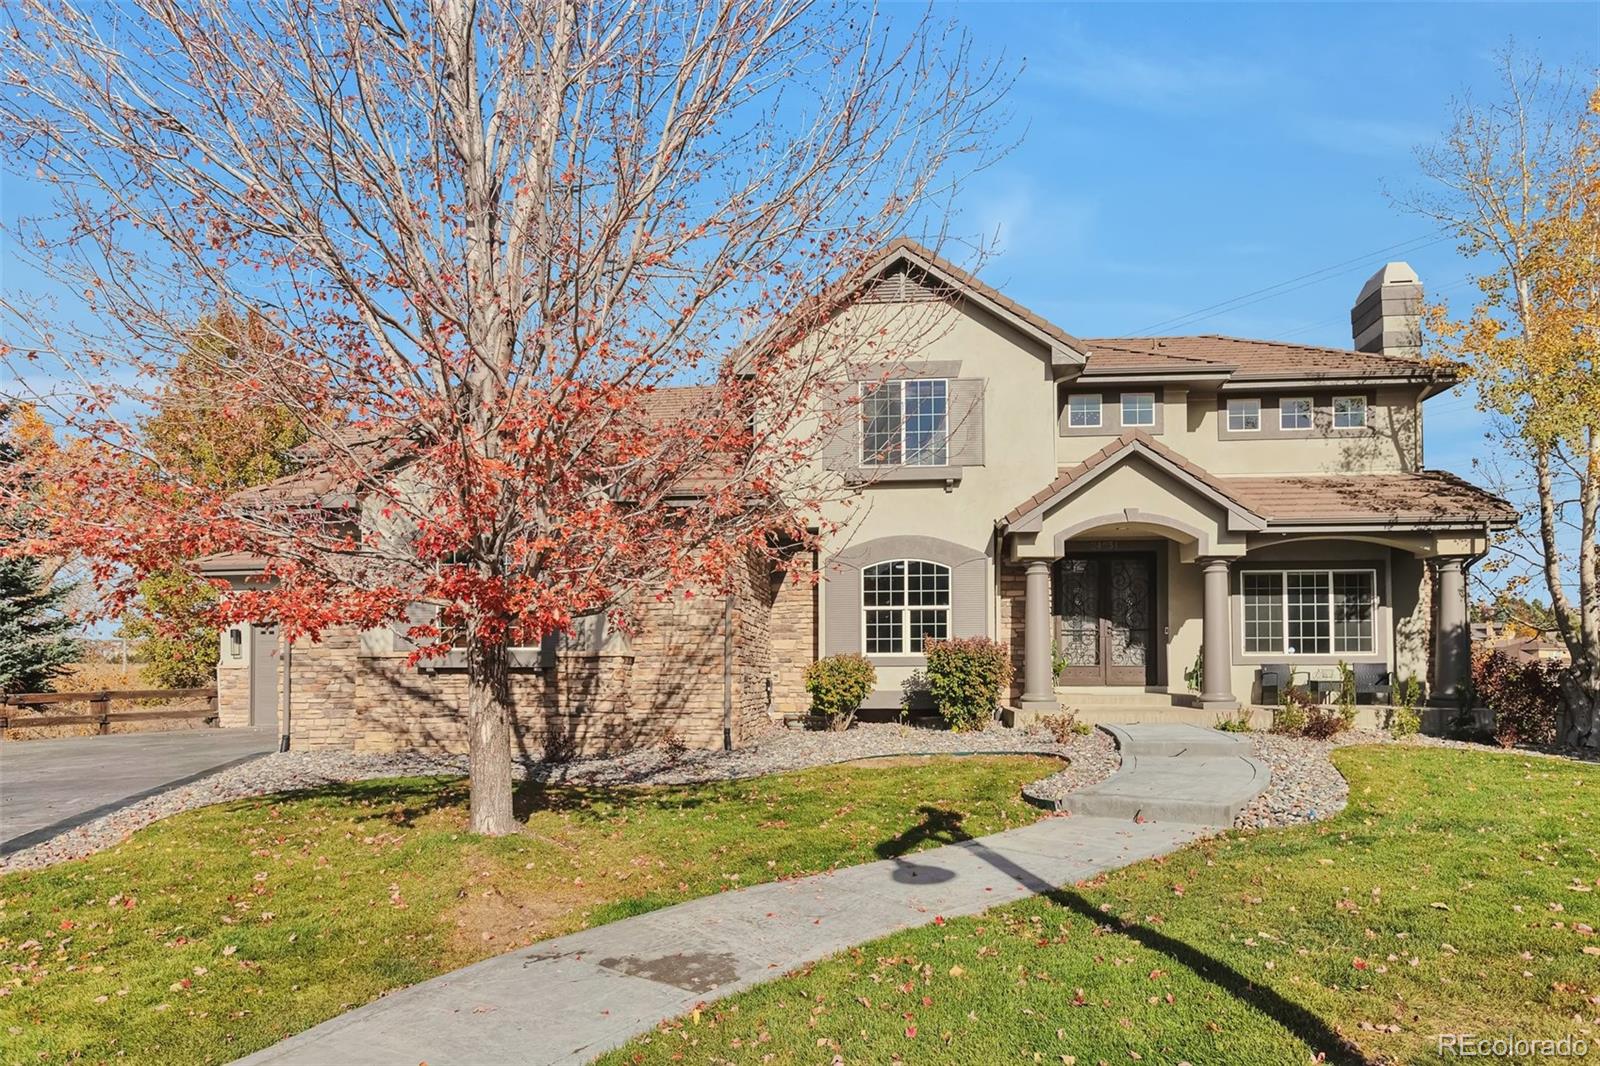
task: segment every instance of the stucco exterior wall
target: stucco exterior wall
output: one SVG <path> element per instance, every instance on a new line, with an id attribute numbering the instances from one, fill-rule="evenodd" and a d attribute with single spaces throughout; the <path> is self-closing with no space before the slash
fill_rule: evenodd
<path id="1" fill-rule="evenodd" d="M 979 596 L 983 611 L 983 634 L 994 634 L 994 520 L 1056 476 L 1054 400 L 1049 354 L 1044 346 L 971 304 L 924 304 L 917 319 L 927 338 L 909 363 L 920 361 L 958 363 L 961 378 L 983 377 L 986 436 L 985 465 L 965 467 L 956 483 L 901 481 L 871 483 L 856 501 L 825 507 L 824 520 L 840 527 L 820 552 L 819 649 L 830 650 L 827 626 L 840 623 L 826 609 L 829 581 L 860 579 L 856 574 L 829 565 L 833 557 L 850 546 L 913 533 L 937 538 L 989 558 Z M 898 705 L 903 681 L 920 667 L 897 657 L 879 664 L 875 705 Z M 875 322 L 895 322 L 895 311 L 871 304 L 859 305 L 842 315 L 842 329 L 852 333 L 870 332 Z"/>
<path id="2" fill-rule="evenodd" d="M 1323 427 L 1304 434 L 1277 432 L 1269 410 L 1263 409 L 1263 432 L 1229 436 L 1222 431 L 1219 392 L 1165 388 L 1159 430 L 1153 433 L 1161 442 L 1212 473 L 1239 475 L 1398 472 L 1416 470 L 1421 428 L 1415 389 L 1390 387 L 1377 389 L 1291 390 L 1286 394 L 1314 396 L 1320 402 L 1336 394 L 1367 394 L 1372 401 L 1368 410 L 1370 428 L 1366 431 L 1331 430 Z M 1056 445 L 1058 460 L 1064 466 L 1079 463 L 1125 431 L 1108 415 L 1099 433 L 1058 433 Z M 1109 403 L 1119 391 L 1151 391 L 1147 386 L 1108 386 L 1098 389 Z M 1220 396 L 1275 396 L 1284 393 L 1280 388 L 1258 392 L 1227 392 Z"/>

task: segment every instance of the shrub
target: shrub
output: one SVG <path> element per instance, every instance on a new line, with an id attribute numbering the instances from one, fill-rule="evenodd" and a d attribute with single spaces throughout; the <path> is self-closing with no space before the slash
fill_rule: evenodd
<path id="1" fill-rule="evenodd" d="M 1220 731 L 1230 733 L 1240 733 L 1249 732 L 1253 729 L 1251 723 L 1252 717 L 1251 708 L 1245 706 L 1230 714 L 1219 715 L 1213 727 Z"/>
<path id="2" fill-rule="evenodd" d="M 1352 723 L 1353 711 L 1348 718 L 1343 707 L 1320 704 L 1314 704 L 1306 709 L 1306 719 L 1301 735 L 1314 739 L 1327 739 L 1350 728 Z"/>
<path id="3" fill-rule="evenodd" d="M 1189 691 L 1196 694 L 1203 692 L 1204 688 L 1204 647 L 1198 650 L 1194 661 L 1184 672 L 1184 678 Z"/>
<path id="4" fill-rule="evenodd" d="M 1390 709 L 1386 725 L 1391 734 L 1397 738 L 1417 734 L 1420 730 L 1421 715 L 1418 707 L 1422 694 L 1422 683 L 1414 676 L 1408 676 L 1394 687 L 1393 694 L 1394 706 Z"/>
<path id="5" fill-rule="evenodd" d="M 805 671 L 804 682 L 811 699 L 811 713 L 829 717 L 852 716 L 876 685 L 876 671 L 871 662 L 859 653 L 832 655 L 813 662 Z"/>
<path id="6" fill-rule="evenodd" d="M 1519 744 L 1549 744 L 1555 741 L 1561 705 L 1559 665 L 1543 662 L 1518 662 L 1500 652 L 1475 657 L 1473 664 L 1473 685 L 1478 695 L 1494 714 L 1494 739 L 1504 748 Z"/>
<path id="7" fill-rule="evenodd" d="M 1317 706 L 1314 697 L 1307 689 L 1291 684 L 1283 687 L 1280 706 L 1274 710 L 1270 731 L 1277 734 L 1294 736 L 1303 735 L 1307 725 L 1310 710 Z"/>
<path id="8" fill-rule="evenodd" d="M 994 715 L 1002 692 L 1010 683 L 1013 671 L 1005 646 L 987 638 L 975 637 L 926 642 L 924 648 L 927 661 L 925 671 L 928 689 L 940 714 L 952 730 L 959 731 L 983 727 Z"/>
<path id="9" fill-rule="evenodd" d="M 1077 721 L 1075 712 L 1069 709 L 1055 715 L 1042 715 L 1037 720 L 1037 725 L 1051 735 L 1058 744 L 1068 744 L 1076 736 L 1084 736 L 1093 732 L 1093 727 L 1085 722 Z"/>

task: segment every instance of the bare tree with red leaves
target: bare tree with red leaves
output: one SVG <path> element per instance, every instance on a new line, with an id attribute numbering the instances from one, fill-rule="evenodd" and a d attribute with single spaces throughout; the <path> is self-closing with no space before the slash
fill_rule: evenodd
<path id="1" fill-rule="evenodd" d="M 292 636 L 393 624 L 418 602 L 438 610 L 411 631 L 433 653 L 454 643 L 467 651 L 472 830 L 512 832 L 508 646 L 567 629 L 575 617 L 647 597 L 720 587 L 737 562 L 798 538 L 831 486 L 808 460 L 830 425 L 805 398 L 835 365 L 906 342 L 830 331 L 824 344 L 806 342 L 834 307 L 816 294 L 848 283 L 870 251 L 909 223 L 936 232 L 953 182 L 989 160 L 1007 76 L 974 57 L 961 30 L 926 17 L 895 27 L 870 6 L 791 0 L 326 0 L 132 0 L 112 10 L 61 0 L 19 0 L 8 7 L 0 113 L 8 164 L 53 191 L 54 214 L 25 222 L 12 239 L 78 308 L 7 298 L 7 354 L 57 428 L 63 445 L 30 453 L 26 501 L 41 523 L 8 548 L 83 555 L 115 610 L 144 576 L 211 552 L 249 552 L 265 558 L 272 584 L 223 597 L 216 620 L 270 619 Z M 320 499 L 225 496 L 162 465 L 137 428 L 176 354 L 195 342 L 193 309 L 221 305 L 255 309 L 276 335 L 254 358 L 216 367 L 243 406 L 268 402 L 297 411 L 315 448 Z M 654 402 L 663 385 L 705 383 L 689 409 Z"/>

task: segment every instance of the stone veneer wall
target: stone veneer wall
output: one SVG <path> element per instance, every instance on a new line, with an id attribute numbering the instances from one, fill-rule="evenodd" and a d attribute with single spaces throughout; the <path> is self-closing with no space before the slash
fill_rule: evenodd
<path id="1" fill-rule="evenodd" d="M 231 666 L 219 664 L 217 675 L 219 726 L 224 727 L 249 727 L 249 670 L 243 666 Z"/>
<path id="2" fill-rule="evenodd" d="M 648 603 L 627 653 L 562 652 L 553 669 L 516 669 L 512 675 L 514 745 L 528 757 L 611 754 L 643 746 L 677 745 L 709 750 L 723 745 L 724 598 L 719 596 L 676 596 Z M 373 752 L 419 749 L 458 753 L 467 751 L 465 670 L 407 666 L 405 655 L 364 653 L 356 630 L 336 628 L 317 641 L 297 640 L 293 652 L 291 744 L 298 749 L 342 748 Z M 784 633 L 815 626 L 803 618 L 761 564 L 745 568 L 734 597 L 733 743 L 743 745 L 771 727 L 765 682 L 774 677 L 774 702 L 784 683 L 775 674 L 772 634 L 775 604 L 782 601 Z M 248 714 L 248 670 L 218 669 L 219 703 L 224 724 L 245 725 Z"/>
<path id="3" fill-rule="evenodd" d="M 1013 667 L 1013 679 L 1007 701 L 1014 706 L 1020 699 L 1024 684 L 1025 627 L 1026 564 L 1012 562 L 1001 562 L 999 576 L 999 601 L 997 607 L 997 631 L 999 641 L 1007 647 Z"/>
<path id="4" fill-rule="evenodd" d="M 804 683 L 804 671 L 817 657 L 817 584 L 815 578 L 815 554 L 806 551 L 792 560 L 791 570 L 773 596 L 770 621 L 773 691 L 773 712 L 782 715 L 804 714 L 810 710 L 810 698 Z"/>

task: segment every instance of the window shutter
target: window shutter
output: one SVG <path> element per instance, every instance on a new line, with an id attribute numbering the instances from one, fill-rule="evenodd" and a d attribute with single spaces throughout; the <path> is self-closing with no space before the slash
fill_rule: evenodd
<path id="1" fill-rule="evenodd" d="M 988 636 L 987 558 L 981 556 L 973 560 L 953 567 L 951 581 L 952 637 Z"/>
<path id="2" fill-rule="evenodd" d="M 956 379 L 949 382 L 949 465 L 954 466 L 983 466 L 985 461 L 985 379 Z"/>
<path id="3" fill-rule="evenodd" d="M 415 625 L 431 624 L 436 616 L 437 608 L 429 604 L 413 603 L 408 605 L 405 619 L 392 622 L 390 627 L 393 638 L 393 651 L 409 653 L 421 645 L 408 636 L 408 630 Z"/>
<path id="4" fill-rule="evenodd" d="M 826 565 L 822 592 L 825 632 L 823 654 L 828 655 L 862 652 L 861 631 L 861 578 L 859 569 L 835 560 Z"/>
<path id="5" fill-rule="evenodd" d="M 861 428 L 859 406 L 849 402 L 857 393 L 859 386 L 856 382 L 829 384 L 818 388 L 824 404 L 832 409 L 830 415 L 841 419 L 825 433 L 818 442 L 816 457 L 826 470 L 855 471 L 859 464 Z"/>

